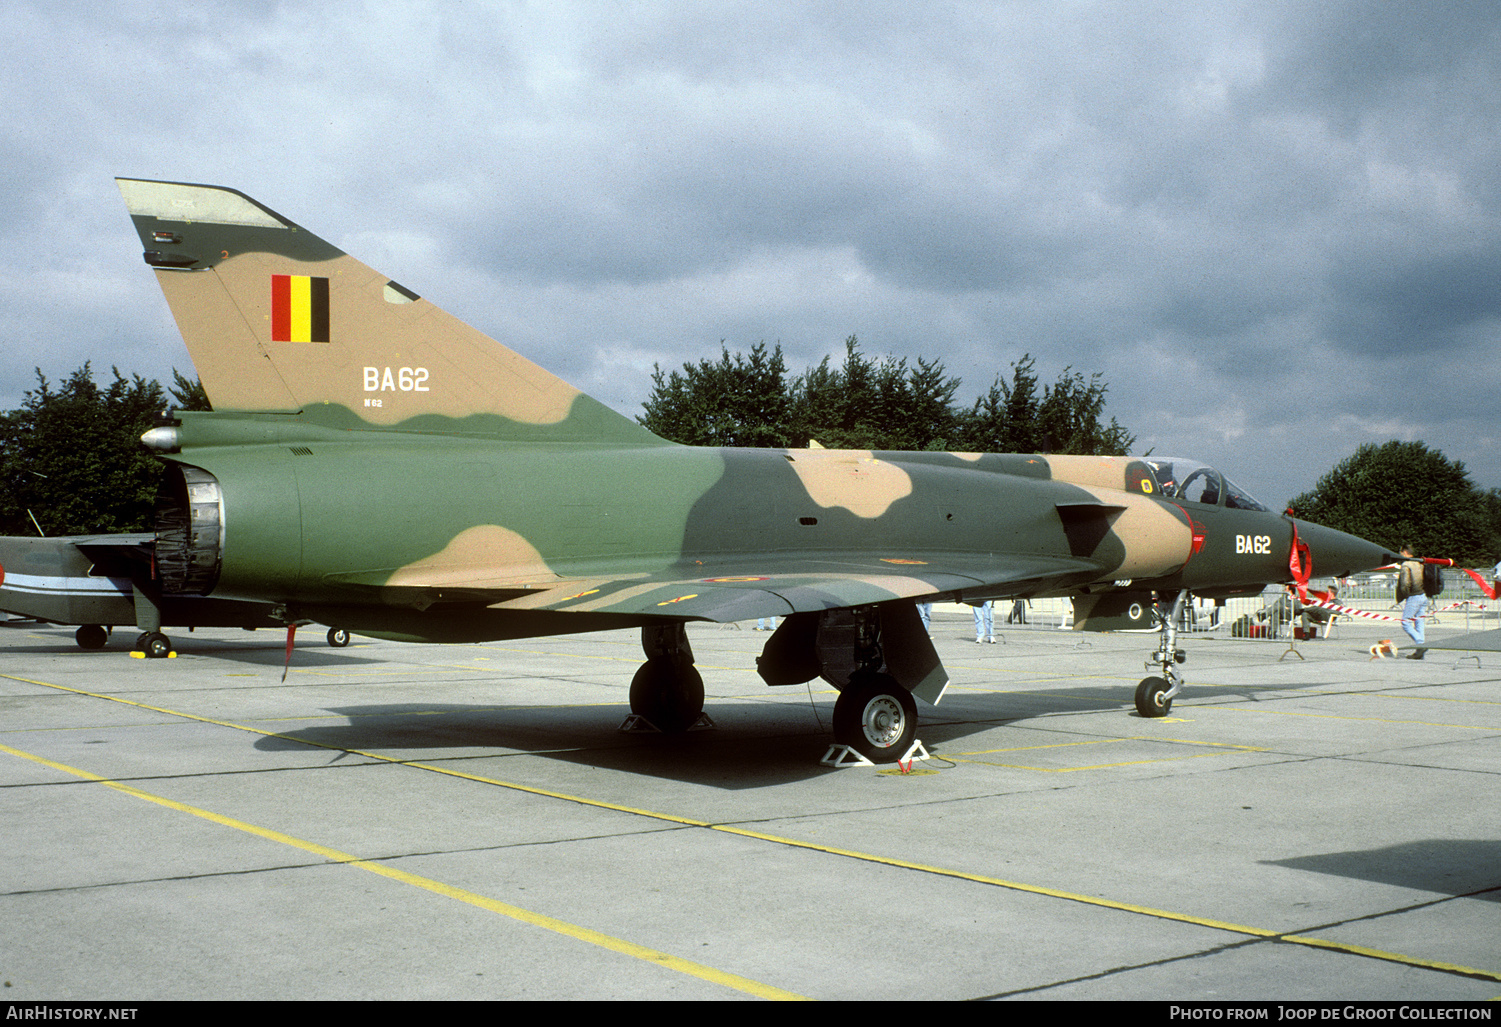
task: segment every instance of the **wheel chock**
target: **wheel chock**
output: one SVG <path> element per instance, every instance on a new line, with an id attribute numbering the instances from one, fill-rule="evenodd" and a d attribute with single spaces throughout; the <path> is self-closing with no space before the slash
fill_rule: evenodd
<path id="1" fill-rule="evenodd" d="M 836 768 L 858 766 L 877 766 L 871 760 L 849 746 L 841 744 L 831 744 L 819 764 Z M 903 756 L 896 761 L 897 765 L 906 773 L 910 771 L 914 762 L 920 760 L 927 760 L 932 758 L 919 739 L 915 740 Z"/>
<path id="2" fill-rule="evenodd" d="M 876 766 L 873 762 L 851 747 L 843 744 L 832 744 L 824 755 L 819 764 L 837 768 L 853 766 Z"/>
<path id="3" fill-rule="evenodd" d="M 660 729 L 646 717 L 632 713 L 623 722 L 617 730 L 623 733 L 661 733 Z M 718 727 L 706 713 L 700 713 L 699 717 L 685 730 L 690 731 L 696 731 L 716 729 Z"/>
<path id="4" fill-rule="evenodd" d="M 914 763 L 919 760 L 925 761 L 932 758 L 919 739 L 914 740 L 913 744 L 897 762 L 904 772 L 910 772 Z"/>

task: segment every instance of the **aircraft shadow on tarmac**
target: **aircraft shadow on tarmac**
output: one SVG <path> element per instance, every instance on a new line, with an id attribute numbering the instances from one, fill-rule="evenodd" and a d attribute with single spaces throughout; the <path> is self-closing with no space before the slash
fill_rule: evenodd
<path id="1" fill-rule="evenodd" d="M 1263 862 L 1267 864 L 1453 896 L 1467 896 L 1501 903 L 1501 841 L 1481 840 L 1430 839 L 1374 849 L 1339 852 Z"/>
<path id="2" fill-rule="evenodd" d="M 831 743 L 832 698 L 820 695 L 816 708 L 786 701 L 716 703 L 711 696 L 704 710 L 718 727 L 669 737 L 654 732 L 626 733 L 619 730 L 629 711 L 625 702 L 618 705 L 397 704 L 326 708 L 350 721 L 346 724 L 308 727 L 259 740 L 257 748 L 270 751 L 295 749 L 300 741 L 332 749 L 390 753 L 433 752 L 435 760 L 454 750 L 491 750 L 497 757 L 517 754 L 732 789 L 760 787 L 810 778 L 828 771 L 817 762 Z M 1140 720 L 1120 682 L 1037 690 L 952 692 L 939 707 L 924 707 L 918 735 L 931 754 L 960 748 L 967 737 L 1010 724 L 1021 726 L 1050 716 L 1101 711 Z M 1206 695 L 1247 699 L 1274 686 L 1258 685 L 1243 691 L 1219 686 Z M 241 653 L 241 659 L 279 666 L 281 652 Z M 350 653 L 324 654 L 331 663 L 349 660 Z M 293 667 L 316 654 L 297 652 Z"/>
<path id="3" fill-rule="evenodd" d="M 230 660 L 250 665 L 263 666 L 279 674 L 286 662 L 285 642 L 280 640 L 272 644 L 268 641 L 261 643 L 248 640 L 244 643 L 211 642 L 203 647 L 179 646 L 180 652 L 210 658 Z M 300 669 L 340 666 L 384 664 L 388 662 L 377 657 L 363 656 L 349 650 L 335 650 L 319 642 L 313 642 L 307 647 L 295 647 L 290 664 L 290 672 L 294 674 Z"/>
<path id="4" fill-rule="evenodd" d="M 828 771 L 818 763 L 831 743 L 832 699 L 820 696 L 815 710 L 806 703 L 770 702 L 715 703 L 711 696 L 704 709 L 717 727 L 674 736 L 619 731 L 629 711 L 627 704 L 534 706 L 497 704 L 395 704 L 324 708 L 350 720 L 347 724 L 312 726 L 261 739 L 255 747 L 269 751 L 300 749 L 300 741 L 329 749 L 373 752 L 385 755 L 431 752 L 434 760 L 457 754 L 453 750 L 490 750 L 498 758 L 517 754 L 731 789 L 755 788 L 810 778 Z M 918 735 L 931 754 L 962 747 L 967 737 L 1010 724 L 1028 722 L 1048 714 L 1107 711 L 1138 718 L 1118 683 L 1088 688 L 1038 692 L 966 693 L 946 698 L 939 708 L 925 707 Z"/>
<path id="5" fill-rule="evenodd" d="M 630 709 L 624 704 L 533 707 L 494 705 L 401 704 L 330 708 L 330 712 L 350 718 L 347 724 L 308 727 L 257 740 L 255 748 L 266 751 L 300 750 L 302 742 L 333 749 L 372 752 L 401 759 L 446 759 L 460 754 L 452 750 L 490 750 L 494 757 L 521 755 L 735 790 L 791 783 L 829 772 L 817 762 L 830 743 L 826 710 L 822 729 L 807 707 L 764 704 L 717 708 L 711 703 L 705 708 L 718 727 L 669 736 L 653 732 L 627 733 L 619 730 Z M 488 773 L 503 777 L 504 770 L 492 765 Z"/>
<path id="6" fill-rule="evenodd" d="M 1052 688 L 986 690 L 983 684 L 968 682 L 969 687 L 949 691 L 939 707 L 923 707 L 920 734 L 938 735 L 939 731 L 981 720 L 986 727 L 1045 716 L 1117 711 L 1126 716 L 1142 720 L 1135 711 L 1131 686 L 1122 680 L 1109 682 L 1070 684 Z M 1196 685 L 1190 680 L 1175 703 L 1171 715 L 1187 714 L 1196 703 L 1255 702 L 1269 693 L 1298 690 L 1312 687 L 1312 683 L 1288 682 L 1247 685 Z"/>

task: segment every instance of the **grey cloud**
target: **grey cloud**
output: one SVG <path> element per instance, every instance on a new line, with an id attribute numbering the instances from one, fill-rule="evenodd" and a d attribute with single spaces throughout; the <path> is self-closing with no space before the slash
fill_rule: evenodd
<path id="1" fill-rule="evenodd" d="M 971 397 L 1028 350 L 1048 376 L 1069 365 L 1110 378 L 1110 411 L 1157 449 L 1209 458 L 1271 501 L 1301 490 L 1358 444 L 1396 430 L 1439 446 L 1489 483 L 1501 483 L 1501 455 L 1470 424 L 1494 411 L 1483 386 L 1501 373 L 1494 275 L 1501 220 L 1501 7 L 1475 3 L 1034 2 L 996 4 L 594 3 L 333 6 L 299 2 L 121 6 L 18 3 L 0 34 L 12 58 L 0 72 L 1 280 L 9 281 L 0 390 L 17 402 L 34 364 L 82 357 L 163 378 L 186 357 L 129 235 L 110 174 L 217 182 L 245 190 L 450 309 L 634 413 L 650 386 L 650 369 L 768 340 L 811 362 L 856 332 L 871 351 L 942 356 Z M 1444 411 L 1403 410 L 1392 377 L 1411 367 L 1451 384 Z M 57 379 L 81 361 L 43 369 Z"/>

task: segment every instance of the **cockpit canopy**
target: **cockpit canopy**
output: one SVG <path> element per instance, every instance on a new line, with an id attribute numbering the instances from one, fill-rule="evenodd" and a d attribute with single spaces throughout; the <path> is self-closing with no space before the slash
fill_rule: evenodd
<path id="1" fill-rule="evenodd" d="M 1156 458 L 1145 460 L 1154 475 L 1157 493 L 1165 498 L 1233 509 L 1268 511 L 1267 507 L 1228 480 L 1216 470 L 1196 461 L 1177 458 Z"/>

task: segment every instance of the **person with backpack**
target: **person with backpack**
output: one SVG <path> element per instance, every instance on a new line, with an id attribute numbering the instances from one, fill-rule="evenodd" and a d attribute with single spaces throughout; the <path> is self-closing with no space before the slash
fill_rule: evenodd
<path id="1" fill-rule="evenodd" d="M 1423 647 L 1425 641 L 1424 620 L 1428 599 L 1424 589 L 1424 564 L 1414 556 L 1410 546 L 1405 545 L 1400 549 L 1403 560 L 1399 568 L 1396 589 L 1396 601 L 1402 604 L 1401 626 L 1418 647 L 1406 658 L 1413 659 L 1422 659 L 1425 652 Z"/>

